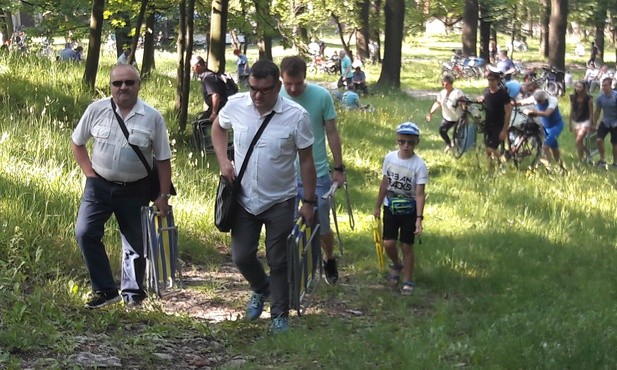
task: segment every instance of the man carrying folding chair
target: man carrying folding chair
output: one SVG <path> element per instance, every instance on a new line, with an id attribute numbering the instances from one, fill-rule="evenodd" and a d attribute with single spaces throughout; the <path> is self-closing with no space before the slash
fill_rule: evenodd
<path id="1" fill-rule="evenodd" d="M 318 202 L 321 244 L 324 254 L 324 267 L 326 282 L 330 284 L 335 284 L 339 278 L 337 263 L 334 254 L 334 235 L 330 227 L 330 206 L 327 199 L 322 199 L 322 195 L 328 192 L 334 180 L 340 185 L 346 182 L 345 168 L 343 164 L 341 142 L 336 125 L 336 112 L 332 98 L 328 90 L 318 85 L 305 82 L 307 66 L 305 60 L 297 56 L 283 58 L 281 65 L 281 75 L 284 88 L 281 92 L 282 96 L 290 99 L 299 104 L 308 111 L 311 121 L 311 125 L 314 138 L 313 154 L 317 175 L 316 191 Z M 326 145 L 326 137 L 333 157 L 334 171 L 331 178 Z M 298 199 L 305 198 L 304 187 L 298 176 Z"/>

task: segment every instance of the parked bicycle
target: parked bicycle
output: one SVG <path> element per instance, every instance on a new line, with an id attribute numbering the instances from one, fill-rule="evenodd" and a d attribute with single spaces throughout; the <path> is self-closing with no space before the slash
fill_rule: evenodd
<path id="1" fill-rule="evenodd" d="M 565 72 L 556 68 L 552 66 L 543 66 L 542 69 L 543 71 L 539 78 L 535 80 L 542 89 L 552 96 L 559 97 L 565 95 Z"/>
<path id="2" fill-rule="evenodd" d="M 535 119 L 525 114 L 522 107 L 514 107 L 512 114 L 511 124 L 508 130 L 507 143 L 507 148 L 504 154 L 506 159 L 512 159 L 517 168 L 522 169 L 527 168 L 531 169 L 535 166 L 541 154 L 542 148 L 542 128 L 539 122 Z"/>
<path id="3" fill-rule="evenodd" d="M 485 118 L 485 109 L 483 103 L 478 102 L 465 97 L 457 100 L 457 105 L 460 104 L 463 110 L 463 114 L 459 119 L 454 127 L 453 136 L 453 149 L 452 151 L 455 158 L 460 158 L 464 152 L 468 151 L 475 143 L 475 136 L 476 132 L 484 132 Z"/>

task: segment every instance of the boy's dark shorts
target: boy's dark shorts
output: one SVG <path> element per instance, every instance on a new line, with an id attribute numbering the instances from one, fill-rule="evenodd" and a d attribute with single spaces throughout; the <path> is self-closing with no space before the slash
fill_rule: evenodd
<path id="1" fill-rule="evenodd" d="M 611 134 L 611 138 L 610 142 L 614 145 L 617 144 L 617 127 L 608 127 L 603 123 L 605 122 L 600 122 L 597 129 L 597 137 L 601 139 L 604 139 L 607 135 L 609 133 Z"/>
<path id="2" fill-rule="evenodd" d="M 414 236 L 416 219 L 416 215 L 393 215 L 388 206 L 383 206 L 383 240 L 399 240 L 404 243 L 412 245 L 414 242 Z M 400 232 L 400 238 L 399 235 L 399 230 Z"/>

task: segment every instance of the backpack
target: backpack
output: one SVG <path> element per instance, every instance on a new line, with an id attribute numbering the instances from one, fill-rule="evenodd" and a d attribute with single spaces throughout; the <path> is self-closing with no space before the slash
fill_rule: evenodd
<path id="1" fill-rule="evenodd" d="M 234 80 L 229 74 L 225 73 L 222 73 L 217 75 L 222 84 L 221 87 L 223 87 L 223 91 L 225 91 L 227 95 L 227 97 L 231 96 L 237 93 L 239 90 L 238 86 Z"/>

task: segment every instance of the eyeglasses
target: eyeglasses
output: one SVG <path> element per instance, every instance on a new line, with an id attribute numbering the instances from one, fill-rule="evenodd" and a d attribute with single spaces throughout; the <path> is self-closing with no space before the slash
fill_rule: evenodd
<path id="1" fill-rule="evenodd" d="M 411 146 L 414 145 L 416 145 L 418 143 L 418 139 L 416 139 L 406 140 L 400 139 L 396 141 L 399 145 L 403 145 L 407 144 Z"/>
<path id="2" fill-rule="evenodd" d="M 270 94 L 274 89 L 276 86 L 276 82 L 275 84 L 269 87 L 261 88 L 257 88 L 251 85 L 249 85 L 250 92 L 254 94 L 257 94 L 258 92 L 264 95 Z"/>
<path id="3" fill-rule="evenodd" d="M 111 84 L 115 87 L 120 87 L 124 84 L 129 87 L 135 85 L 137 81 L 135 80 L 119 80 L 115 81 L 112 81 Z"/>

